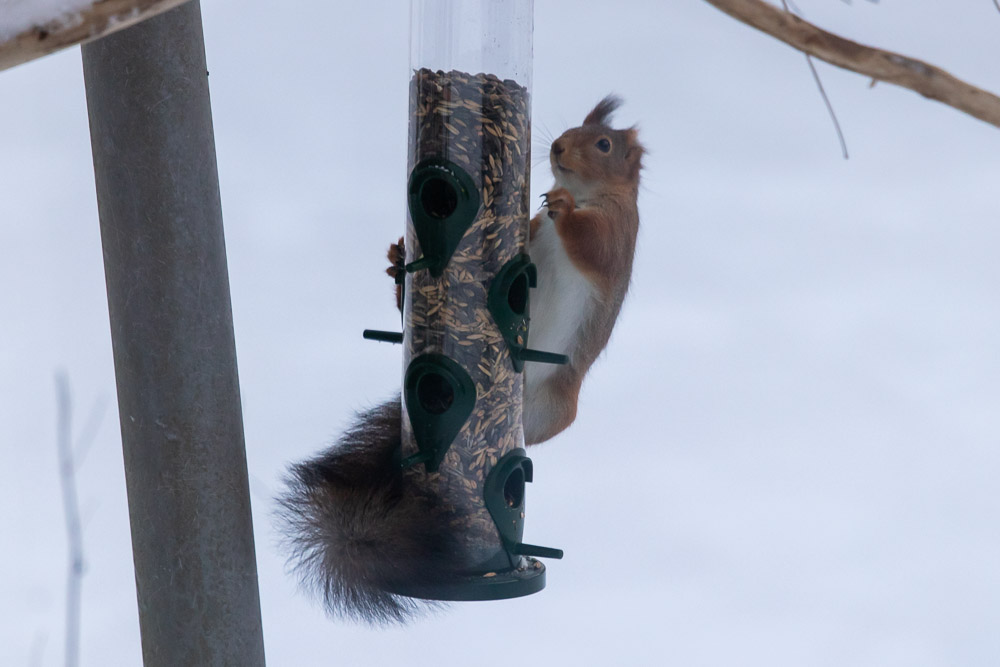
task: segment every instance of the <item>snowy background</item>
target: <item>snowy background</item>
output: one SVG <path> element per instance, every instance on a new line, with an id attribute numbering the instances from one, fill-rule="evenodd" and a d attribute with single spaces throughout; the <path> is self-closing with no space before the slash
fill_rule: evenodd
<path id="1" fill-rule="evenodd" d="M 626 98 L 618 124 L 638 123 L 650 151 L 640 203 L 642 230 L 632 293 L 608 352 L 589 376 L 574 427 L 536 449 L 525 540 L 566 549 L 566 559 L 550 563 L 547 590 L 515 601 L 464 604 L 407 628 L 381 631 L 330 621 L 284 571 L 271 523 L 272 499 L 285 466 L 318 450 L 339 433 L 353 411 L 389 395 L 399 383 L 399 349 L 361 340 L 364 327 L 390 329 L 397 323 L 382 253 L 403 226 L 409 17 L 406 1 L 275 6 L 267 1 L 207 0 L 203 5 L 251 477 L 266 650 L 270 665 L 455 665 L 996 666 L 1000 656 L 1000 131 L 912 93 L 817 64 L 847 137 L 852 159 L 845 161 L 803 56 L 699 2 L 536 0 L 534 72 L 535 194 L 549 188 L 543 133 L 557 136 L 612 90 Z M 107 412 L 77 479 L 86 521 L 82 661 L 87 666 L 139 665 L 141 657 L 99 231 L 79 50 L 71 49 L 0 74 L 0 665 L 55 665 L 61 663 L 65 537 L 56 466 L 54 373 L 61 368 L 71 377 L 78 430 L 95 401 L 108 401 Z M 796 0 L 806 17 L 839 34 L 927 60 L 987 89 L 1000 90 L 1000 14 L 989 0 L 845 2 Z"/>

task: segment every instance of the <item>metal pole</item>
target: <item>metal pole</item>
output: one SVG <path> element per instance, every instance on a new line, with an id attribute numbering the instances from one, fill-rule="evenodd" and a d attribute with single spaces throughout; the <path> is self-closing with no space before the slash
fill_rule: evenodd
<path id="1" fill-rule="evenodd" d="M 263 666 L 264 656 L 244 440 L 219 189 L 199 2 L 194 1 L 135 26 L 82 47 L 106 275 L 144 660 L 145 666 L 208 665 Z"/>

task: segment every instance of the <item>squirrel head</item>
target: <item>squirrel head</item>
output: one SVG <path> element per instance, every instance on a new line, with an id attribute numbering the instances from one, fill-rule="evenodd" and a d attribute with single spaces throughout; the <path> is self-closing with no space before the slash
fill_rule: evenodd
<path id="1" fill-rule="evenodd" d="M 568 130 L 552 143 L 550 154 L 550 161 L 557 185 L 568 189 L 575 197 L 585 200 L 594 193 L 611 189 L 634 188 L 638 186 L 641 161 L 644 150 L 638 139 L 638 133 L 636 127 L 620 130 L 614 129 L 608 125 L 611 115 L 622 103 L 620 98 L 610 95 L 599 102 L 585 118 L 581 126 Z"/>

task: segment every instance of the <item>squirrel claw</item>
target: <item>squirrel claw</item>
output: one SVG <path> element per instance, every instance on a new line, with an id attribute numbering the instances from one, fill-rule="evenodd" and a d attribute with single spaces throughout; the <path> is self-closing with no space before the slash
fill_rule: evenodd
<path id="1" fill-rule="evenodd" d="M 391 244 L 386 255 L 391 265 L 386 270 L 387 274 L 392 277 L 395 283 L 395 300 L 397 308 L 402 312 L 403 304 L 403 285 L 405 281 L 405 259 L 406 255 L 405 250 L 404 238 L 400 237 L 397 243 Z"/>
<path id="2" fill-rule="evenodd" d="M 575 208 L 575 201 L 572 195 L 564 188 L 558 188 L 543 195 L 544 206 L 548 208 L 547 214 L 549 218 L 554 219 L 557 217 L 570 212 Z"/>
<path id="3" fill-rule="evenodd" d="M 397 243 L 391 244 L 387 253 L 387 258 L 391 265 L 386 269 L 386 273 L 395 280 L 397 284 L 401 283 L 405 275 L 405 251 L 404 238 L 400 237 Z"/>

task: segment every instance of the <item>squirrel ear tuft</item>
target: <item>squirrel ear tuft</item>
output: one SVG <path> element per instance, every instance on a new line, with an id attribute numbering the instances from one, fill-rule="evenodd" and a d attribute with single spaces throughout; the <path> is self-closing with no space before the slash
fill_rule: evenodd
<path id="1" fill-rule="evenodd" d="M 622 102 L 621 98 L 617 97 L 616 95 L 610 94 L 600 101 L 590 113 L 586 117 L 583 122 L 584 125 L 607 125 L 613 112 L 621 106 Z"/>

